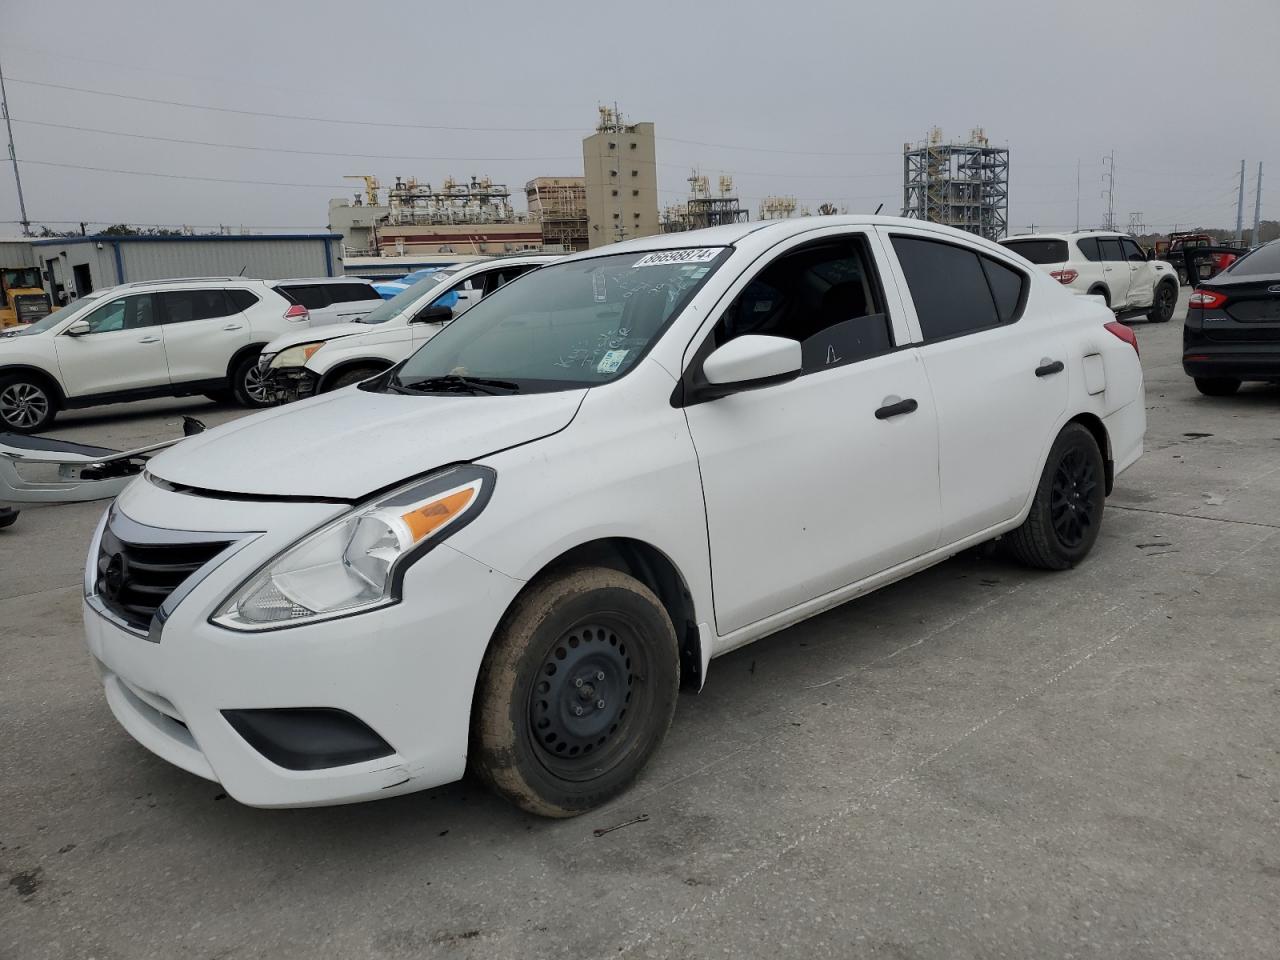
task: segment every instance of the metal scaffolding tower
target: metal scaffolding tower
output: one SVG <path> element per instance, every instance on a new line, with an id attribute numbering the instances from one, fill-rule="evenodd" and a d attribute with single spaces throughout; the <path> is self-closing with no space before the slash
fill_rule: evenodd
<path id="1" fill-rule="evenodd" d="M 981 128 L 974 129 L 965 143 L 943 143 L 941 130 L 935 126 L 926 142 L 904 145 L 904 192 L 903 215 L 955 227 L 994 240 L 1002 239 L 1007 234 L 1009 153 L 1007 148 L 992 147 Z"/>

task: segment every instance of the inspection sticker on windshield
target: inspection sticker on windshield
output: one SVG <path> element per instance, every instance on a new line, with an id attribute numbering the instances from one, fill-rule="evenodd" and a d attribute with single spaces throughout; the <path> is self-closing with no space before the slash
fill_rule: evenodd
<path id="1" fill-rule="evenodd" d="M 607 351 L 597 365 L 597 373 L 616 373 L 622 363 L 629 352 L 626 348 Z"/>
<path id="2" fill-rule="evenodd" d="M 639 267 L 674 264 L 707 262 L 713 260 L 720 253 L 722 248 L 689 248 L 668 250 L 651 253 L 644 256 L 634 263 L 632 267 Z"/>

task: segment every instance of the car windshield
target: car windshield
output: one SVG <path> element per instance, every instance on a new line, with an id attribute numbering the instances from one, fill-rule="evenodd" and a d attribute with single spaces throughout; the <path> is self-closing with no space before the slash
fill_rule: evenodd
<path id="1" fill-rule="evenodd" d="M 15 335 L 20 336 L 32 335 L 42 333 L 86 307 L 102 295 L 102 291 L 94 293 L 87 293 L 76 300 L 61 307 L 20 331 Z"/>
<path id="2" fill-rule="evenodd" d="M 1041 265 L 1065 262 L 1068 258 L 1068 250 L 1066 241 L 1059 239 L 1032 239 L 1018 240 L 1003 241 L 1003 245 L 1035 264 Z"/>
<path id="3" fill-rule="evenodd" d="M 378 324 L 390 321 L 400 316 L 420 297 L 438 284 L 444 283 L 459 271 L 455 269 L 437 271 L 423 278 L 380 305 L 368 314 L 353 322 L 365 324 Z"/>
<path id="4" fill-rule="evenodd" d="M 387 388 L 401 392 L 544 392 L 603 384 L 622 376 L 644 356 L 669 322 L 725 260 L 731 248 L 711 247 L 623 253 L 545 266 L 494 292 L 469 310 L 463 319 L 448 326 L 417 351 L 387 383 Z"/>
<path id="5" fill-rule="evenodd" d="M 1234 276 L 1269 275 L 1280 274 L 1280 241 L 1271 241 L 1255 249 L 1239 259 L 1224 271 Z"/>

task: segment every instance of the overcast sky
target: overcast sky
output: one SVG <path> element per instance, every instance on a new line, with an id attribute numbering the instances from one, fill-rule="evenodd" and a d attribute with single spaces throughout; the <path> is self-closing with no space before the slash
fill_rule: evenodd
<path id="1" fill-rule="evenodd" d="M 1098 225 L 1105 212 L 1102 156 L 1115 151 L 1115 210 L 1122 228 L 1133 210 L 1151 227 L 1167 230 L 1177 224 L 1234 225 L 1239 160 L 1246 159 L 1246 223 L 1251 222 L 1257 162 L 1265 162 L 1263 218 L 1280 216 L 1280 110 L 1274 59 L 1280 44 L 1280 1 L 1205 4 L 1203 0 L 1031 2 L 869 2 L 802 0 L 774 4 L 654 0 L 633 3 L 490 0 L 486 3 L 318 2 L 76 2 L 52 7 L 27 0 L 0 0 L 0 47 L 29 217 L 35 222 L 77 221 L 313 228 L 325 225 L 328 198 L 355 192 L 343 175 L 413 176 L 430 181 L 486 174 L 518 191 L 535 175 L 581 175 L 581 138 L 593 129 L 597 104 L 617 102 L 628 119 L 656 123 L 662 205 L 684 197 L 690 168 L 732 174 L 752 217 L 766 194 L 791 194 L 813 207 L 828 200 L 856 212 L 902 208 L 902 143 L 923 139 L 934 124 L 958 140 L 976 125 L 1011 152 L 1011 228 L 1071 228 L 1075 223 L 1079 160 L 1081 225 Z M 0 221 L 18 220 L 11 169 L 0 170 Z M 187 180 L 50 166 L 45 163 L 276 184 Z M 218 112 L 42 86 L 37 83 L 223 108 Z M 362 122 L 358 124 L 265 118 L 228 110 Z M 141 139 L 142 135 L 258 148 L 253 150 Z M 17 223 L 2 223 L 0 234 L 17 234 Z"/>

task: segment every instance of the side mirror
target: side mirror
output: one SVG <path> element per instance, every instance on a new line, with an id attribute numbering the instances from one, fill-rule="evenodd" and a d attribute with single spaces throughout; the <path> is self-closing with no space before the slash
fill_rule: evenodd
<path id="1" fill-rule="evenodd" d="M 802 369 L 802 350 L 799 341 L 786 338 L 762 335 L 743 335 L 714 350 L 703 362 L 702 375 L 711 387 L 706 396 L 723 396 L 734 392 L 762 387 L 798 377 Z"/>
<path id="2" fill-rule="evenodd" d="M 452 319 L 453 313 L 452 308 L 445 306 L 429 306 L 414 316 L 410 322 L 415 323 L 446 322 Z"/>
<path id="3" fill-rule="evenodd" d="M 79 320 L 68 326 L 65 332 L 68 336 L 79 337 L 92 333 L 92 329 L 88 321 L 83 320 Z"/>

